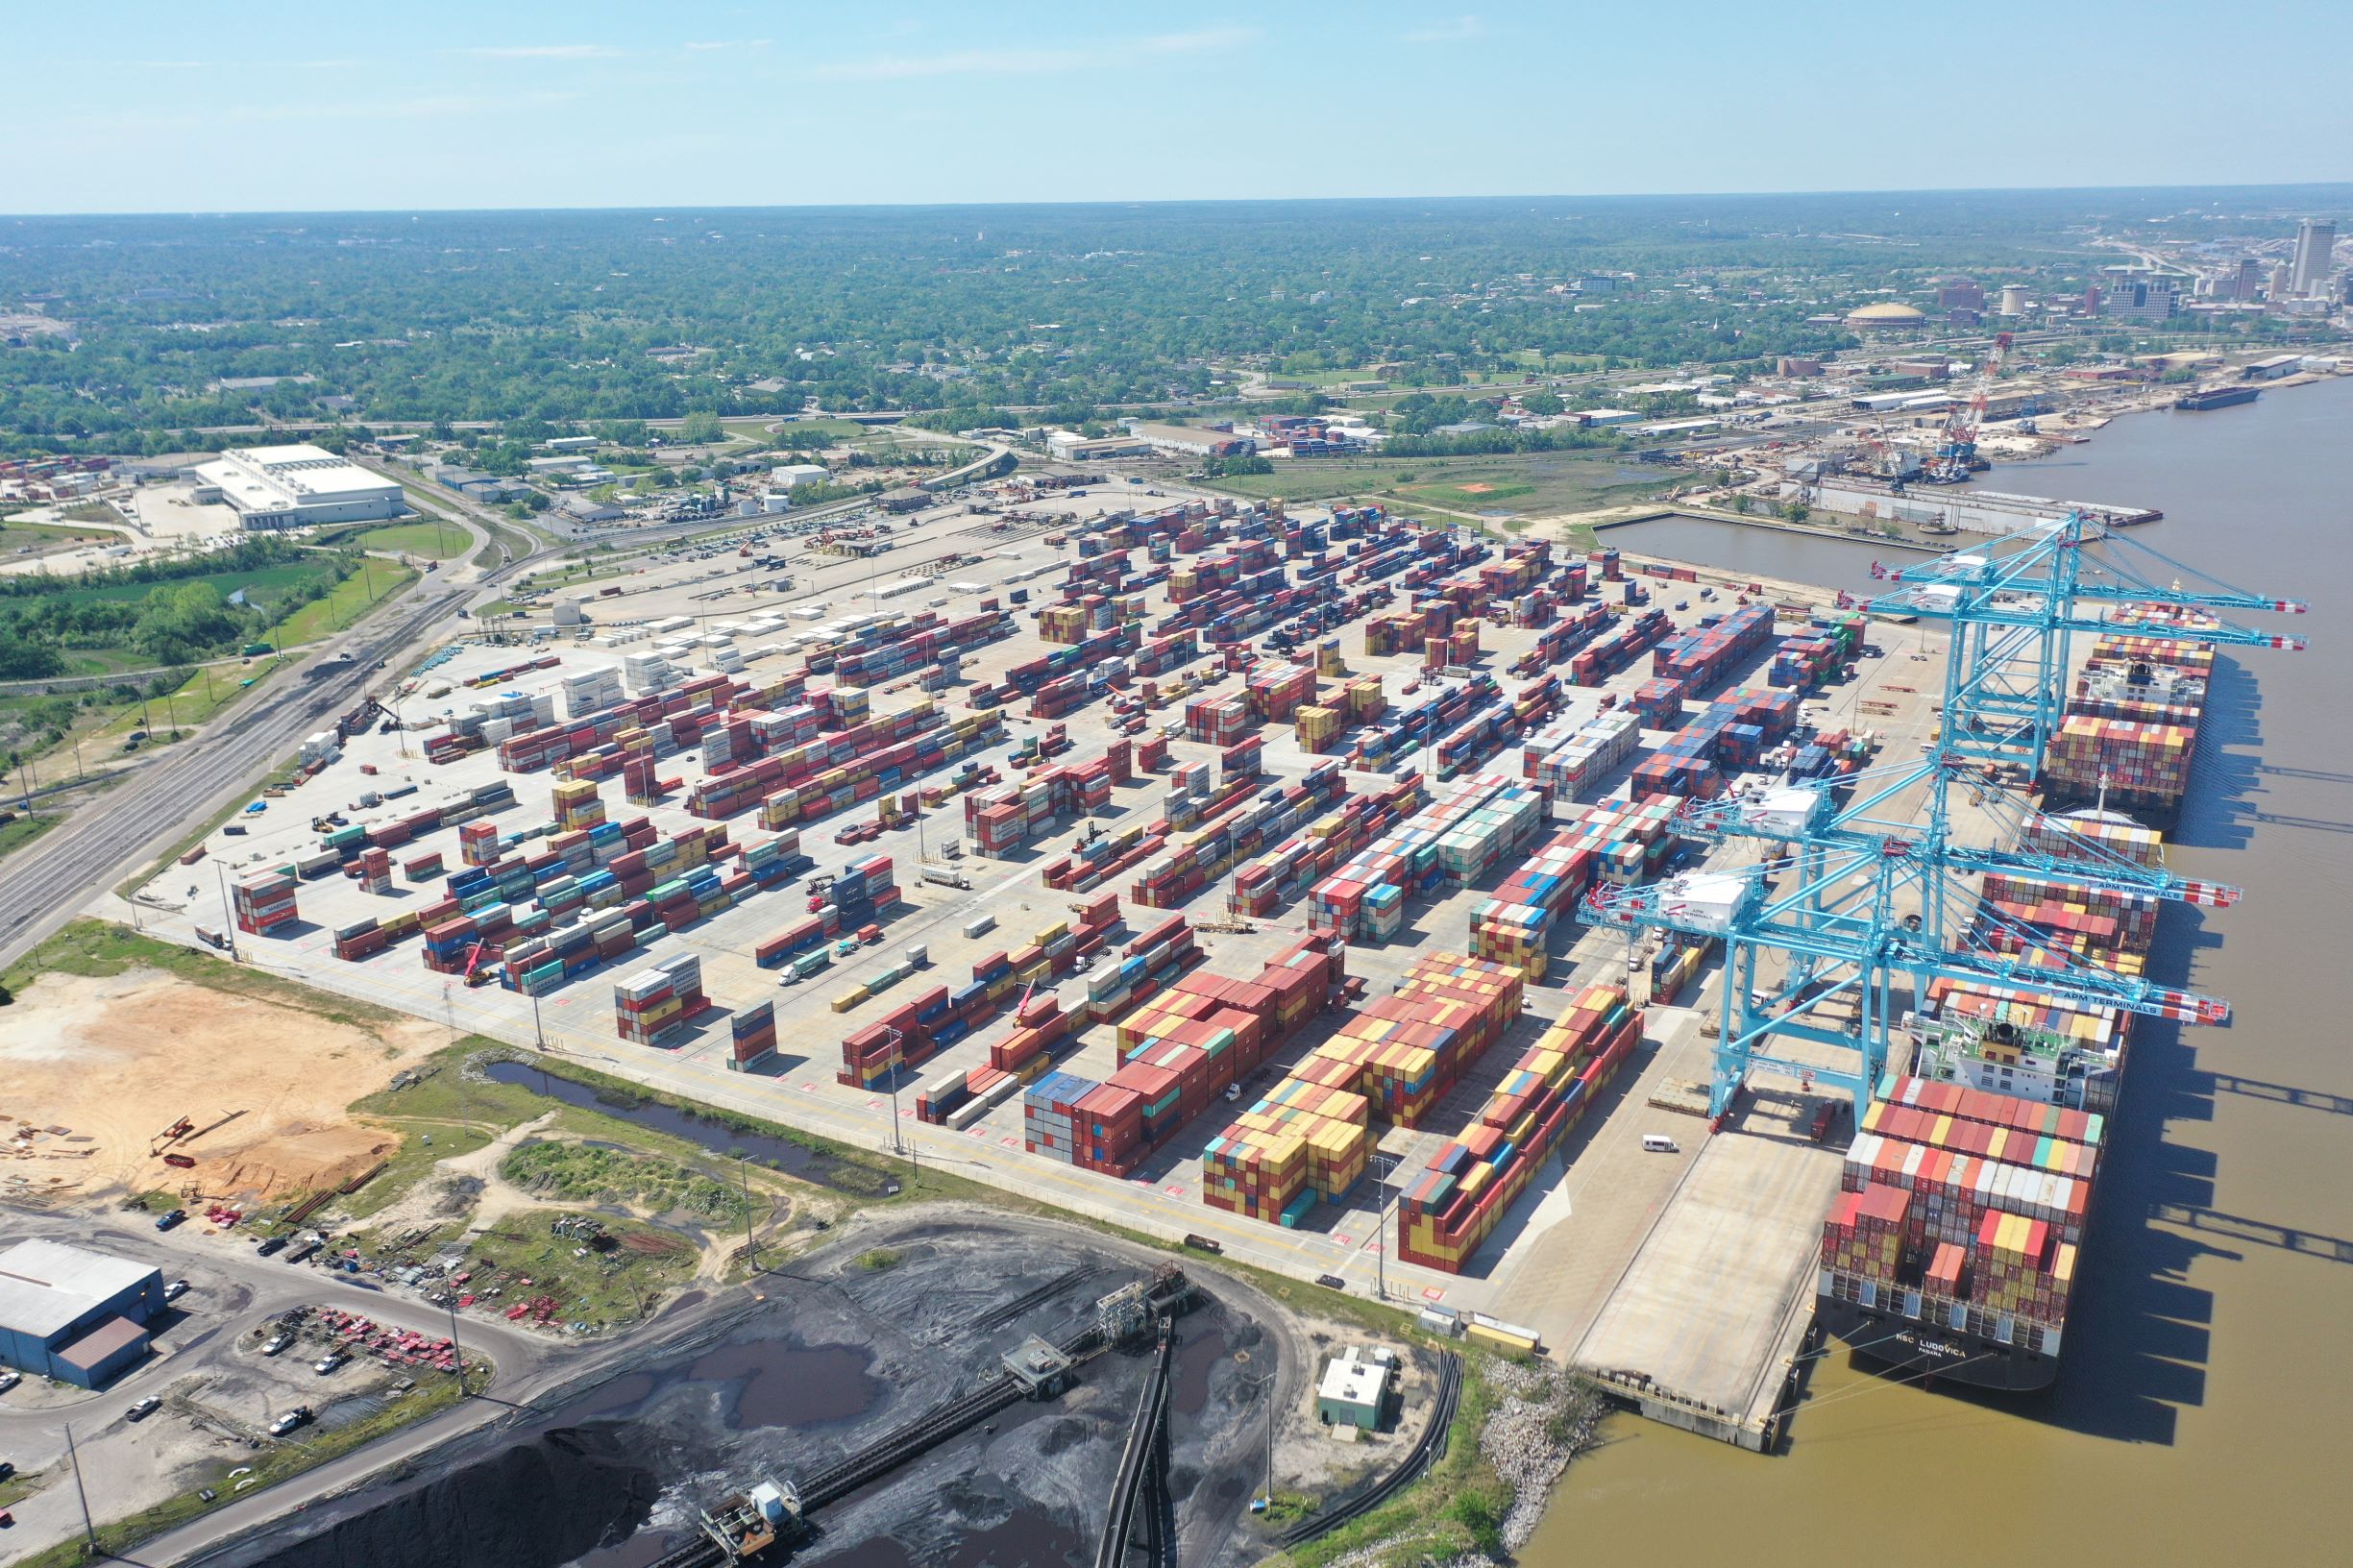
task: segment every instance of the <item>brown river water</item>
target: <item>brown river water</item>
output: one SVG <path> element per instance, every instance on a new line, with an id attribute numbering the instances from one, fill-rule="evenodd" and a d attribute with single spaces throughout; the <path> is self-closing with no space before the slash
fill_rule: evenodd
<path id="1" fill-rule="evenodd" d="M 1998 470 L 1993 488 L 2161 507 L 2167 519 L 2133 531 L 2136 540 L 2249 591 L 2309 600 L 2309 617 L 2235 616 L 2242 625 L 2308 634 L 2313 650 L 2218 655 L 2194 780 L 2168 864 L 2180 874 L 2239 884 L 2246 896 L 2228 911 L 2168 906 L 2152 968 L 2235 1004 L 2225 1028 L 2138 1027 L 2058 1384 L 2038 1396 L 2001 1398 L 1892 1384 L 1832 1354 L 1817 1367 L 1785 1455 L 1763 1458 L 1624 1416 L 1609 1422 L 1606 1447 L 1571 1468 L 1523 1562 L 1534 1568 L 1702 1560 L 1811 1564 L 1852 1553 L 1877 1565 L 2353 1562 L 2342 1508 L 2353 1488 L 2353 542 L 2346 453 L 2353 447 L 2353 380 L 2338 380 L 2218 412 L 2135 414 L 2048 460 Z M 1856 582 L 1861 548 L 1679 522 L 1614 532 L 1622 548 L 1825 582 Z"/>

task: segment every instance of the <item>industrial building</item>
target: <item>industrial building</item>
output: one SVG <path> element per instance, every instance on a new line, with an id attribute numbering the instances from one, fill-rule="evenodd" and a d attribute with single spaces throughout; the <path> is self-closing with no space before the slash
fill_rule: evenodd
<path id="1" fill-rule="evenodd" d="M 806 463 L 786 463 L 773 465 L 770 469 L 771 483 L 780 491 L 789 492 L 803 485 L 828 482 L 830 478 L 829 470 L 821 464 Z"/>
<path id="2" fill-rule="evenodd" d="M 195 502 L 228 504 L 239 514 L 241 526 L 248 529 L 272 530 L 399 517 L 408 510 L 399 484 L 312 444 L 225 450 L 217 460 L 199 465 Z"/>
<path id="3" fill-rule="evenodd" d="M 0 1253 L 0 1364 L 93 1389 L 145 1356 L 150 1341 L 145 1324 L 164 1304 L 162 1277 L 158 1269 L 60 1242 L 32 1238 Z"/>
<path id="4" fill-rule="evenodd" d="M 1076 432 L 1057 430 L 1046 435 L 1045 442 L 1049 454 L 1058 461 L 1082 462 L 1118 457 L 1150 455 L 1154 449 L 1150 443 L 1131 434 L 1090 438 Z"/>
<path id="5" fill-rule="evenodd" d="M 1237 435 L 1230 431 L 1192 427 L 1146 423 L 1140 423 L 1132 427 L 1132 435 L 1156 450 L 1203 456 L 1247 455 L 1256 451 L 1256 443 L 1249 437 Z"/>
<path id="6" fill-rule="evenodd" d="M 1350 1345 L 1327 1364 L 1317 1386 L 1316 1411 L 1320 1421 L 1326 1426 L 1351 1426 L 1367 1432 L 1380 1430 L 1397 1369 L 1395 1352 Z"/>

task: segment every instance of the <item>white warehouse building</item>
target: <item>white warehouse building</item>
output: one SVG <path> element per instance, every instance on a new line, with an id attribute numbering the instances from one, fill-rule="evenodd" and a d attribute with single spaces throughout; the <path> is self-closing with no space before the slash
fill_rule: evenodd
<path id="1" fill-rule="evenodd" d="M 219 459 L 197 466 L 197 501 L 225 502 L 236 511 L 245 529 L 271 530 L 398 517 L 408 511 L 400 484 L 312 444 L 224 450 Z"/>

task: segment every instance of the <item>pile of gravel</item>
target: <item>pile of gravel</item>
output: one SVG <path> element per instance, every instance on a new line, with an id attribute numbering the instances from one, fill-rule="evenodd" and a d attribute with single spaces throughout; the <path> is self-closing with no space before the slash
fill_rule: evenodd
<path id="1" fill-rule="evenodd" d="M 1491 1360 L 1483 1362 L 1482 1375 L 1507 1393 L 1480 1433 L 1481 1453 L 1513 1490 L 1514 1501 L 1501 1527 L 1506 1550 L 1515 1553 L 1532 1536 L 1552 1487 L 1571 1460 L 1594 1442 L 1603 1404 L 1582 1383 L 1550 1368 L 1535 1368 Z"/>

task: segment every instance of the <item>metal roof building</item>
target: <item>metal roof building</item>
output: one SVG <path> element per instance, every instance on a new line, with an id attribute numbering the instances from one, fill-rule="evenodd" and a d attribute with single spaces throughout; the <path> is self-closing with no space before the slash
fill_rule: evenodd
<path id="1" fill-rule="evenodd" d="M 408 509 L 400 484 L 311 444 L 226 450 L 216 461 L 198 465 L 199 500 L 216 499 L 235 508 L 245 528 L 269 530 L 403 516 Z"/>
<path id="2" fill-rule="evenodd" d="M 163 1283 L 159 1269 L 51 1240 L 25 1240 L 0 1254 L 0 1364 L 90 1388 L 145 1355 L 149 1337 L 142 1325 L 163 1306 Z"/>

